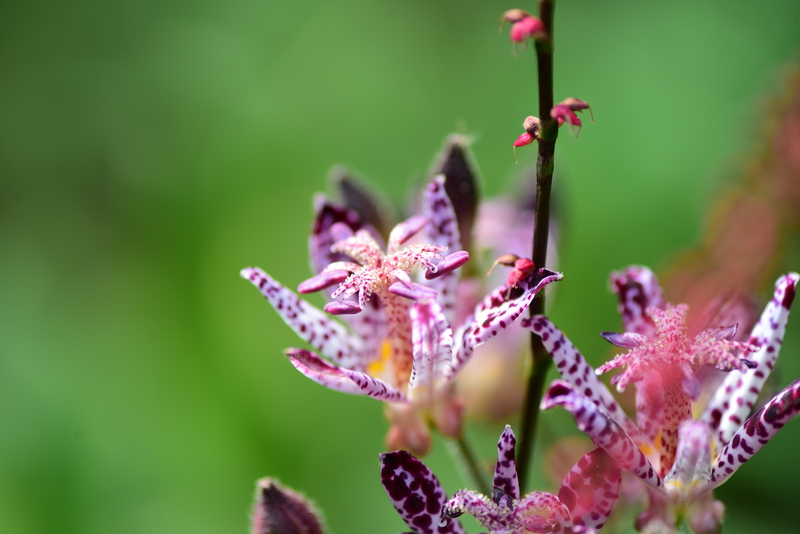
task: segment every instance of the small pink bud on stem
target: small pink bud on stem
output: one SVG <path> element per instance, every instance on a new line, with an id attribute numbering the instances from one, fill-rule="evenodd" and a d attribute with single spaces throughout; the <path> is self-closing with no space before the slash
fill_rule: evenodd
<path id="1" fill-rule="evenodd" d="M 526 131 L 516 139 L 513 145 L 514 151 L 515 162 L 519 163 L 516 156 L 516 148 L 520 146 L 525 146 L 530 144 L 537 139 L 540 131 L 541 122 L 539 118 L 533 116 L 529 116 L 523 121 L 523 126 Z"/>
<path id="2" fill-rule="evenodd" d="M 550 114 L 553 119 L 557 120 L 560 127 L 565 122 L 575 129 L 575 137 L 577 138 L 582 124 L 575 112 L 589 109 L 592 122 L 594 122 L 590 106 L 586 101 L 571 97 L 564 100 L 552 108 Z"/>
<path id="3" fill-rule="evenodd" d="M 546 37 L 544 23 L 539 18 L 531 16 L 530 14 L 520 9 L 513 9 L 505 12 L 501 18 L 501 31 L 507 21 L 511 23 L 510 38 L 515 44 L 522 43 L 530 38 L 539 39 Z"/>

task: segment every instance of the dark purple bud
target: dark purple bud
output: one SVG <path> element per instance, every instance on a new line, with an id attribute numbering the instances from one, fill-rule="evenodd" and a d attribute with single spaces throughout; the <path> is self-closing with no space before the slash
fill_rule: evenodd
<path id="1" fill-rule="evenodd" d="M 629 332 L 625 333 L 616 333 L 604 331 L 599 335 L 614 345 L 623 348 L 630 349 L 634 349 L 640 346 L 648 340 L 646 336 L 639 334 Z"/>
<path id="2" fill-rule="evenodd" d="M 345 206 L 357 212 L 365 223 L 369 224 L 386 240 L 390 231 L 396 222 L 396 215 L 390 203 L 380 192 L 372 188 L 364 181 L 358 178 L 350 171 L 342 167 L 336 167 L 331 172 L 331 182 L 341 201 Z"/>
<path id="3" fill-rule="evenodd" d="M 332 315 L 344 315 L 361 313 L 362 309 L 359 305 L 354 302 L 348 301 L 343 302 L 341 301 L 333 301 L 326 304 L 323 309 L 326 312 Z"/>
<path id="4" fill-rule="evenodd" d="M 304 294 L 316 292 L 340 283 L 346 280 L 349 275 L 349 272 L 345 270 L 333 270 L 324 272 L 300 283 L 298 286 L 298 292 Z"/>
<path id="5" fill-rule="evenodd" d="M 461 245 L 463 249 L 469 251 L 471 247 L 473 226 L 476 217 L 479 194 L 477 176 L 469 152 L 469 142 L 466 137 L 454 134 L 448 137 L 445 146 L 432 170 L 432 175 L 444 174 L 446 178 L 444 186 L 446 192 L 452 203 L 458 223 Z"/>
<path id="6" fill-rule="evenodd" d="M 416 283 L 396 282 L 389 286 L 388 291 L 396 295 L 416 301 L 422 301 L 435 298 L 439 294 L 434 290 Z"/>
<path id="7" fill-rule="evenodd" d="M 469 253 L 466 251 L 457 251 L 447 256 L 436 265 L 437 269 L 435 272 L 431 271 L 426 271 L 425 276 L 427 280 L 435 279 L 447 274 L 464 265 L 469 259 Z"/>
<path id="8" fill-rule="evenodd" d="M 252 516 L 252 534 L 322 534 L 321 522 L 318 518 L 318 513 L 311 504 L 301 495 L 287 488 L 283 488 L 269 478 L 265 478 L 258 481 L 255 503 Z"/>

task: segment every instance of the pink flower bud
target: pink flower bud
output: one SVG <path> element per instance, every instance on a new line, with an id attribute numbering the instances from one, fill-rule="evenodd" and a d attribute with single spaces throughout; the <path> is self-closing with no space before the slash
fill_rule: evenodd
<path id="1" fill-rule="evenodd" d="M 552 118 L 558 121 L 559 127 L 566 122 L 575 129 L 576 135 L 576 139 L 582 125 L 580 119 L 574 112 L 589 109 L 591 118 L 593 123 L 593 116 L 589 104 L 586 102 L 577 98 L 569 97 L 552 108 L 550 114 Z"/>
<path id="2" fill-rule="evenodd" d="M 530 38 L 539 39 L 546 36 L 544 24 L 541 20 L 520 9 L 513 9 L 505 12 L 501 18 L 501 30 L 506 22 L 511 22 L 510 38 L 515 43 L 521 43 Z"/>
<path id="3" fill-rule="evenodd" d="M 539 118 L 532 116 L 528 116 L 523 123 L 523 127 L 527 131 L 518 137 L 513 144 L 514 150 L 515 161 L 517 161 L 516 156 L 516 147 L 528 145 L 538 138 L 541 122 Z"/>
<path id="4" fill-rule="evenodd" d="M 544 23 L 536 17 L 529 16 L 513 24 L 509 34 L 512 41 L 516 43 L 521 43 L 530 38 L 537 39 L 541 39 L 546 35 L 544 31 Z"/>

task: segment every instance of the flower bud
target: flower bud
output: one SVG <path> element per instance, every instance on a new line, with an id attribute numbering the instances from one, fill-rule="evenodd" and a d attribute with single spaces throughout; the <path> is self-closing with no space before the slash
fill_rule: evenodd
<path id="1" fill-rule="evenodd" d="M 301 495 L 287 488 L 282 487 L 268 477 L 258 481 L 255 503 L 252 518 L 252 534 L 322 534 L 321 522 L 318 518 L 318 513 L 310 502 Z"/>
<path id="2" fill-rule="evenodd" d="M 511 22 L 510 38 L 515 43 L 521 43 L 530 38 L 540 39 L 546 36 L 544 24 L 540 19 L 532 16 L 526 12 L 520 9 L 513 9 L 505 12 L 501 18 L 501 30 L 506 22 Z"/>

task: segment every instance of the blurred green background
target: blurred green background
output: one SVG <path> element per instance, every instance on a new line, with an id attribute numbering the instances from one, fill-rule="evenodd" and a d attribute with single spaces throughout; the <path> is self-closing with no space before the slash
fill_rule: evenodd
<path id="1" fill-rule="evenodd" d="M 270 475 L 316 499 L 332 532 L 395 532 L 405 528 L 380 487 L 378 461 L 386 428 L 379 402 L 333 393 L 303 378 L 280 353 L 297 339 L 248 283 L 237 276 L 241 267 L 259 265 L 291 288 L 308 276 L 306 245 L 313 193 L 323 188 L 332 164 L 347 163 L 402 204 L 410 180 L 422 178 L 448 132 L 471 134 L 486 195 L 497 195 L 535 158 L 534 149 L 519 149 L 520 165 L 515 165 L 510 146 L 524 117 L 536 111 L 535 56 L 529 49 L 513 57 L 508 37 L 496 31 L 500 13 L 515 6 L 536 11 L 533 3 L 430 1 L 254 2 L 86 2 L 4 3 L 0 7 L 0 531 L 12 533 L 245 533 L 255 479 Z M 556 9 L 556 100 L 572 95 L 591 102 L 596 117 L 574 142 L 566 130 L 558 143 L 556 188 L 563 210 L 566 238 L 560 268 L 566 275 L 552 303 L 552 315 L 594 364 L 609 355 L 597 332 L 619 328 L 614 302 L 605 285 L 609 271 L 636 262 L 664 269 L 679 249 L 700 240 L 706 209 L 727 181 L 736 179 L 759 144 L 765 101 L 781 92 L 785 63 L 798 58 L 800 4 L 796 0 L 669 2 L 563 0 Z M 727 532 L 794 532 L 800 423 L 794 422 L 716 493 L 728 506 Z M 783 352 L 778 387 L 800 375 L 800 319 L 794 317 Z M 464 485 L 440 439 L 428 460 L 450 494 Z M 467 431 L 489 460 L 500 426 L 470 424 Z M 545 424 L 574 432 L 566 416 L 546 415 Z"/>

